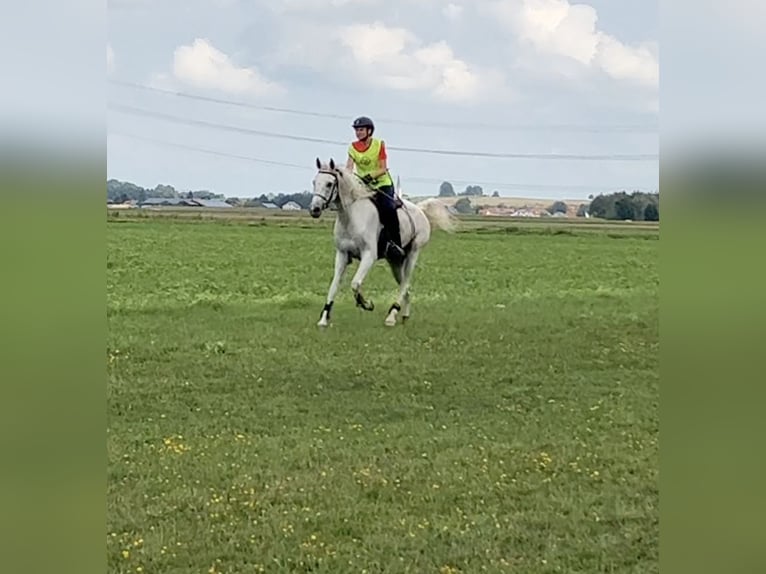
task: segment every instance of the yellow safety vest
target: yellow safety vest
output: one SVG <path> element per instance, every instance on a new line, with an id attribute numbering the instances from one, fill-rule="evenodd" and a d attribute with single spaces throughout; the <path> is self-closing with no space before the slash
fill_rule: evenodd
<path id="1" fill-rule="evenodd" d="M 371 138 L 371 145 L 363 152 L 356 151 L 352 143 L 349 147 L 348 153 L 355 163 L 356 172 L 360 177 L 373 172 L 379 169 L 380 165 L 378 157 L 381 147 L 381 141 L 375 138 Z M 386 172 L 368 185 L 376 189 L 386 185 L 393 185 L 393 180 L 388 172 Z"/>

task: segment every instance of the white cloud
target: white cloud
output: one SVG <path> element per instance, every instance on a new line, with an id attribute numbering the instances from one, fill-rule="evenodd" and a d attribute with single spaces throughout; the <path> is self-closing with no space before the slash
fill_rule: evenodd
<path id="1" fill-rule="evenodd" d="M 587 67 L 597 67 L 613 78 L 656 87 L 659 81 L 659 65 L 655 50 L 650 49 L 652 45 L 627 46 L 614 37 L 597 28 L 598 15 L 595 9 L 587 4 L 570 4 L 568 0 L 498 0 L 489 5 L 490 14 L 511 30 L 521 43 L 532 47 L 539 53 L 555 57 L 562 57 L 572 59 Z"/>
<path id="2" fill-rule="evenodd" d="M 112 73 L 115 68 L 115 61 L 114 63 L 115 58 L 113 49 L 111 44 L 107 43 L 106 50 L 106 55 L 107 73 Z"/>
<path id="3" fill-rule="evenodd" d="M 446 18 L 454 22 L 458 21 L 463 12 L 463 6 L 451 2 L 443 7 L 442 11 Z"/>
<path id="4" fill-rule="evenodd" d="M 659 84 L 659 65 L 655 52 L 651 50 L 649 44 L 642 45 L 637 47 L 628 47 L 613 37 L 603 33 L 599 33 L 599 46 L 594 62 L 613 78 L 620 80 L 632 80 L 641 83 L 654 86 Z"/>
<path id="5" fill-rule="evenodd" d="M 241 67 L 237 65 L 224 53 L 213 46 L 208 39 L 196 38 L 192 44 L 177 47 L 174 53 L 173 70 L 173 76 L 178 80 L 194 87 L 215 89 L 225 92 L 239 94 L 250 94 L 262 96 L 269 96 L 283 93 L 284 87 L 266 78 L 255 67 Z"/>
<path id="6" fill-rule="evenodd" d="M 426 45 L 412 32 L 404 28 L 392 27 L 377 22 L 372 24 L 354 24 L 341 27 L 335 31 L 335 36 L 344 47 L 348 63 L 355 74 L 374 85 L 399 90 L 425 91 L 442 100 L 454 103 L 476 101 L 499 93 L 502 88 L 502 80 L 499 73 L 475 68 L 456 56 L 450 46 L 444 40 Z"/>

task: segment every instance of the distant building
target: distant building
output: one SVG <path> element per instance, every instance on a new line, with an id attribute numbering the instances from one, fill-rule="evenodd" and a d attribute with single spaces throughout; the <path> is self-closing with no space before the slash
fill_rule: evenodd
<path id="1" fill-rule="evenodd" d="M 193 199 L 192 201 L 198 203 L 201 207 L 218 208 L 232 208 L 232 205 L 223 200 L 215 199 Z"/>
<path id="2" fill-rule="evenodd" d="M 140 202 L 140 206 L 142 207 L 149 206 L 147 207 L 156 206 L 178 206 L 189 205 L 190 200 L 183 198 L 155 197 L 150 197 Z"/>
<path id="3" fill-rule="evenodd" d="M 140 207 L 172 206 L 189 207 L 227 208 L 232 208 L 231 205 L 222 200 L 214 199 L 180 198 L 150 197 L 140 203 Z"/>
<path id="4" fill-rule="evenodd" d="M 302 210 L 302 207 L 297 202 L 293 201 L 288 201 L 283 205 L 281 209 L 284 210 L 298 211 Z"/>

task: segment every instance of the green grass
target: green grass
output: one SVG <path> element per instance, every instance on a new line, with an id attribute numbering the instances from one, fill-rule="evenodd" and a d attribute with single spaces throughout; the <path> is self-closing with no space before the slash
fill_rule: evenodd
<path id="1" fill-rule="evenodd" d="M 412 322 L 389 330 L 382 323 L 395 288 L 392 276 L 381 263 L 372 270 L 364 290 L 378 305 L 372 314 L 355 309 L 349 290 L 350 271 L 334 309 L 333 326 L 322 332 L 315 327 L 332 273 L 333 254 L 327 225 L 233 224 L 225 221 L 125 220 L 108 224 L 108 487 L 107 548 L 110 573 L 376 572 L 451 573 L 497 572 L 528 573 L 658 572 L 658 241 L 637 236 L 545 231 L 437 234 L 422 257 L 414 280 Z"/>

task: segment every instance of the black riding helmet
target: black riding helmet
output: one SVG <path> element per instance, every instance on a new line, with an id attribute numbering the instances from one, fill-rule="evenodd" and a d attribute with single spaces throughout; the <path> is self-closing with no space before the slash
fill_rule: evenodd
<path id="1" fill-rule="evenodd" d="M 370 129 L 371 134 L 374 133 L 375 126 L 373 122 L 370 118 L 365 116 L 362 116 L 355 119 L 352 125 L 354 129 L 362 127 L 366 127 Z"/>

